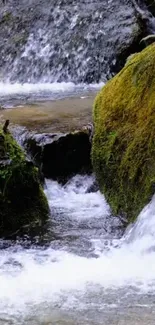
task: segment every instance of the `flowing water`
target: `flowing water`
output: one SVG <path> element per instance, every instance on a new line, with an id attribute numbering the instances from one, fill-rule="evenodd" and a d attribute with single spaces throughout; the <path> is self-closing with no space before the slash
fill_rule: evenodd
<path id="1" fill-rule="evenodd" d="M 28 246 L 17 243 L 1 249 L 0 254 L 0 324 L 32 325 L 67 324 L 83 324 L 87 325 L 110 324 L 154 324 L 155 302 L 155 240 L 154 221 L 155 199 L 143 210 L 135 224 L 122 236 L 122 230 L 120 220 L 111 215 L 110 209 L 100 192 L 90 192 L 94 181 L 93 176 L 83 176 L 77 175 L 64 186 L 50 180 L 46 180 L 45 192 L 49 201 L 51 212 L 51 218 L 47 243 L 41 246 L 37 245 Z"/>
<path id="2" fill-rule="evenodd" d="M 19 238 L 16 242 L 0 240 L 0 325 L 147 325 L 154 325 L 155 309 L 155 196 L 149 205 L 141 212 L 136 223 L 128 228 L 124 234 L 120 219 L 113 216 L 103 196 L 94 186 L 94 176 L 83 176 L 77 175 L 64 186 L 50 180 L 46 180 L 45 190 L 50 206 L 50 217 L 46 233 L 38 235 L 32 243 L 26 236 L 22 242 Z M 105 0 L 101 1 L 75 0 L 42 0 L 8 0 L 2 7 L 0 13 L 1 24 L 0 37 L 1 60 L 0 65 L 0 121 L 9 118 L 13 124 L 25 126 L 30 130 L 54 132 L 66 124 L 65 130 L 90 122 L 93 99 L 98 89 L 104 84 L 92 84 L 100 81 L 104 81 L 121 67 L 134 44 L 134 51 L 138 50 L 137 40 L 141 35 L 141 29 L 133 5 L 140 2 L 125 0 Z M 154 27 L 154 19 L 151 15 L 151 22 Z M 119 57 L 122 52 L 124 57 Z"/>
<path id="3" fill-rule="evenodd" d="M 94 187 L 94 177 L 77 175 L 64 186 L 50 180 L 46 181 L 45 191 L 50 205 L 51 214 L 46 233 L 38 235 L 35 241 L 31 242 L 28 238 L 14 242 L 8 241 L 0 241 L 0 325 L 100 325 L 144 325 L 154 325 L 155 307 L 155 226 L 154 222 L 155 198 L 142 212 L 135 225 L 131 226 L 124 235 L 121 220 L 111 215 L 111 211 L 104 198 Z M 77 99 L 83 101 L 82 97 L 93 96 L 93 90 L 83 88 L 83 93 L 76 85 L 67 93 L 68 85 L 65 85 L 67 91 L 57 91 L 61 106 L 56 99 L 52 84 L 48 90 L 48 96 L 45 90 L 46 86 L 43 86 L 42 98 L 38 90 L 40 86 L 35 85 L 36 92 L 31 86 L 23 91 L 26 86 L 19 85 L 18 91 L 15 85 L 11 85 L 7 88 L 3 85 L 0 89 L 2 101 L 8 103 L 8 110 L 16 111 L 16 103 L 24 110 L 25 102 L 29 107 L 34 105 L 46 107 L 50 101 L 58 105 L 57 109 L 64 105 L 74 104 L 78 111 Z M 8 111 L 1 110 L 2 114 Z M 73 98 L 75 89 L 75 98 Z"/>

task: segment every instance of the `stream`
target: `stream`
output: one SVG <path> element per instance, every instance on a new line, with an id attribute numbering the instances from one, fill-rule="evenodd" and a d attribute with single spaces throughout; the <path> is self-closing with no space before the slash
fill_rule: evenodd
<path id="1" fill-rule="evenodd" d="M 26 237 L 25 242 L 7 243 L 1 242 L 0 259 L 0 324 L 32 325 L 67 324 L 103 325 L 120 324 L 154 324 L 155 302 L 155 266 L 154 262 L 155 256 L 155 241 L 154 220 L 155 198 L 141 213 L 136 223 L 123 233 L 119 219 L 111 215 L 110 209 L 100 191 L 90 192 L 94 181 L 94 176 L 84 176 L 76 175 L 64 187 L 52 180 L 46 180 L 45 191 L 50 205 L 51 217 L 48 227 L 48 232 L 45 244 L 29 244 Z"/>
<path id="2" fill-rule="evenodd" d="M 113 215 L 104 197 L 94 185 L 95 179 L 94 175 L 76 175 L 63 186 L 52 180 L 46 179 L 44 190 L 50 206 L 50 215 L 46 230 L 32 241 L 26 236 L 21 240 L 0 240 L 0 325 L 155 325 L 155 197 L 141 212 L 136 222 L 124 231 L 120 219 Z M 0 47 L 1 51 L 0 72 L 0 121 L 10 120 L 10 128 L 18 139 L 23 132 L 67 132 L 86 125 L 92 118 L 92 107 L 96 94 L 106 81 L 122 68 L 128 56 L 141 49 L 140 40 L 154 29 L 155 19 L 149 11 L 145 1 L 113 0 L 42 0 L 9 0 L 1 2 L 0 19 Z"/>

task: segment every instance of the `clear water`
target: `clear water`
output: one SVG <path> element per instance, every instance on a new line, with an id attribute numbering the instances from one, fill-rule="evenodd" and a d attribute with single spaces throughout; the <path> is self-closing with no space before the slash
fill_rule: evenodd
<path id="1" fill-rule="evenodd" d="M 54 231 L 54 238 L 45 246 L 34 246 L 25 249 L 20 243 L 0 250 L 0 324 L 90 324 L 154 324 L 155 284 L 155 220 L 154 216 L 155 206 L 155 199 L 143 210 L 135 224 L 129 228 L 123 236 L 120 221 L 111 215 L 110 209 L 100 192 L 91 192 L 91 186 L 94 181 L 93 177 L 76 175 L 66 186 L 61 186 L 56 182 L 48 180 L 46 183 L 45 192 L 48 198 L 51 210 L 51 222 L 49 222 L 49 239 Z"/>

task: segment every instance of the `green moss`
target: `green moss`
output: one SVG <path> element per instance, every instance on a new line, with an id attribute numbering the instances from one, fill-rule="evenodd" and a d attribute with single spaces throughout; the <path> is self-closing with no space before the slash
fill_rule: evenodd
<path id="1" fill-rule="evenodd" d="M 13 18 L 13 17 L 12 13 L 8 11 L 9 12 L 5 12 L 2 17 L 0 21 L 0 24 L 4 24 L 2 23 L 8 24 Z"/>
<path id="2" fill-rule="evenodd" d="M 105 195 L 115 214 L 125 214 L 129 221 L 135 219 L 143 207 L 148 203 L 154 192 L 155 182 L 155 63 L 155 44 L 152 44 L 140 53 L 131 57 L 121 72 L 106 84 L 97 96 L 94 105 L 94 115 L 95 133 L 93 143 L 92 156 L 93 164 L 101 190 Z"/>
<path id="3" fill-rule="evenodd" d="M 18 47 L 19 45 L 23 45 L 21 46 L 25 45 L 26 42 L 28 37 L 28 34 L 25 30 L 23 33 L 19 32 L 21 33 L 17 33 L 14 35 L 13 36 L 10 41 L 10 43 L 11 41 L 13 45 L 14 43 L 14 46 Z"/>
<path id="4" fill-rule="evenodd" d="M 32 163 L 26 160 L 25 155 L 22 150 L 10 134 L 4 134 L 0 129 L 0 236 L 7 236 L 11 232 L 13 232 L 24 226 L 35 222 L 36 223 L 44 220 L 47 218 L 49 210 L 47 200 L 45 196 L 41 187 L 38 175 L 38 171 L 36 167 L 34 167 Z"/>

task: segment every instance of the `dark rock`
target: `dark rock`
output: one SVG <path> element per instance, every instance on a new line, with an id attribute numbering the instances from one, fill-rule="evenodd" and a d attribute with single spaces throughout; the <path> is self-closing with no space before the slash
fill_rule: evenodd
<path id="1" fill-rule="evenodd" d="M 148 9 L 153 15 L 154 17 L 155 15 L 155 2 L 151 0 L 143 0 L 144 3 Z"/>
<path id="2" fill-rule="evenodd" d="M 99 190 L 99 186 L 97 181 L 96 180 L 95 178 L 94 181 L 92 185 L 87 189 L 87 193 L 93 193 L 98 191 Z"/>
<path id="3" fill-rule="evenodd" d="M 89 133 L 86 131 L 77 131 L 77 132 L 65 134 L 28 134 L 24 142 L 26 149 L 31 156 L 34 161 L 40 168 L 45 177 L 50 178 L 56 179 L 60 181 L 64 182 L 70 177 L 78 173 L 88 173 L 92 171 L 91 164 L 90 154 L 91 148 L 91 143 L 89 137 Z"/>
<path id="4" fill-rule="evenodd" d="M 155 18 L 151 11 L 151 7 L 150 5 L 146 5 L 147 0 L 142 0 L 141 2 L 137 0 L 132 0 L 133 5 L 135 9 L 135 13 L 141 27 L 141 28 L 146 35 L 155 33 Z M 152 6 L 154 6 L 152 2 Z"/>

